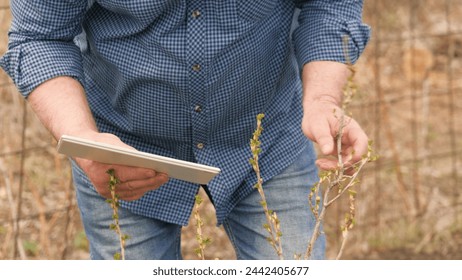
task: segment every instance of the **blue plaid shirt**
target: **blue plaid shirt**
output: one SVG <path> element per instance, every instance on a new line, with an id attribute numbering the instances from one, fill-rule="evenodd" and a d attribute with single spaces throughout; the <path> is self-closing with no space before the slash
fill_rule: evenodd
<path id="1" fill-rule="evenodd" d="M 9 35 L 9 49 L 0 61 L 0 65 L 10 76 L 25 97 L 42 82 L 57 76 L 70 76 L 81 82 L 85 89 L 90 106 L 100 130 L 116 134 L 125 142 L 143 151 L 219 167 L 223 171 L 207 185 L 216 207 L 218 223 L 221 223 L 239 200 L 251 192 L 256 179 L 248 160 L 251 156 L 249 142 L 256 123 L 255 116 L 264 111 L 261 163 L 263 179 L 268 180 L 288 166 L 309 143 L 300 128 L 302 114 L 300 69 L 306 63 L 317 60 L 344 61 L 343 36 L 348 36 L 350 60 L 355 61 L 363 50 L 369 37 L 369 28 L 361 22 L 362 0 L 225 0 L 217 1 L 195 0 L 144 0 L 52 0 L 44 1 L 16 0 L 11 2 L 13 20 Z M 134 202 L 124 202 L 123 206 L 139 214 L 178 224 L 187 224 L 198 185 L 172 179 L 166 185 Z"/>

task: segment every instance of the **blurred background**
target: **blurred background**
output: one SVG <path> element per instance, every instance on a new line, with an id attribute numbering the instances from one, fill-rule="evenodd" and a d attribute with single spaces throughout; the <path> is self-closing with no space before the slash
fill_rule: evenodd
<path id="1" fill-rule="evenodd" d="M 350 108 L 351 113 L 363 126 L 373 141 L 374 149 L 381 159 L 366 166 L 358 186 L 356 227 L 351 231 L 343 259 L 462 259 L 462 170 L 462 0 L 365 0 L 364 20 L 373 30 L 371 41 L 357 65 L 356 81 L 360 90 Z M 82 227 L 71 181 L 69 165 L 66 159 L 55 151 L 56 143 L 35 117 L 4 72 L 0 70 L 0 259 L 88 259 L 88 244 Z M 207 259 L 235 259 L 234 252 L 222 229 L 215 227 L 214 209 L 207 199 L 201 210 L 206 234 L 214 241 L 206 250 Z M 335 258 L 341 239 L 340 227 L 349 204 L 344 199 L 327 210 L 325 231 L 328 242 L 328 258 Z M 11 19 L 8 0 L 0 0 L 0 53 L 5 53 L 7 46 L 7 33 Z M 182 243 L 184 259 L 196 259 L 194 252 L 196 246 L 194 221 L 184 231 Z"/>

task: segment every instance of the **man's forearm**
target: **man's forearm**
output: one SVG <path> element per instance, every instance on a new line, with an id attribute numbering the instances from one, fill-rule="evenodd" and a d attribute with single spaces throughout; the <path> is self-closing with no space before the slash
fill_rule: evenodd
<path id="1" fill-rule="evenodd" d="M 75 135 L 95 141 L 119 146 L 128 149 L 134 149 L 121 141 L 117 136 L 107 133 L 98 133 L 97 128 L 86 99 L 84 90 L 80 83 L 69 77 L 58 77 L 43 83 L 38 87 L 29 95 L 28 100 L 31 106 L 41 121 L 46 126 L 57 140 L 64 134 L 71 135 Z M 106 164 L 82 158 L 75 158 L 75 161 L 86 174 L 99 194 L 106 198 L 113 197 L 108 188 L 108 177 L 106 173 L 108 169 L 114 169 L 118 178 L 121 182 L 118 186 L 118 194 L 123 199 L 129 201 L 139 199 L 147 192 L 151 190 L 157 189 L 168 181 L 168 176 L 150 169 L 129 166 Z"/>
<path id="2" fill-rule="evenodd" d="M 303 86 L 303 94 L 304 92 L 303 102 L 304 108 L 309 103 L 315 101 L 325 101 L 333 103 L 340 106 L 343 94 L 342 91 L 347 79 L 349 72 L 348 68 L 345 64 L 329 61 L 316 61 L 306 64 L 303 68 L 302 76 Z"/>
<path id="3" fill-rule="evenodd" d="M 84 90 L 80 83 L 74 79 L 69 77 L 58 77 L 45 82 L 39 86 L 29 95 L 28 100 L 29 104 L 45 127 L 49 130 L 57 140 L 64 134 L 73 135 L 83 135 L 97 132 L 97 128 L 87 102 Z"/>

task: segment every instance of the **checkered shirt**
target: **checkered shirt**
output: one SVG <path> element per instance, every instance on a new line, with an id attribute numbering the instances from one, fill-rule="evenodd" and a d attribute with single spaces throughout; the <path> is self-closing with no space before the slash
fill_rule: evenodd
<path id="1" fill-rule="evenodd" d="M 69 76 L 78 80 L 84 86 L 91 109 L 100 130 L 118 135 L 123 141 L 142 151 L 218 167 L 223 171 L 207 185 L 215 205 L 218 223 L 222 223 L 235 204 L 251 192 L 256 178 L 248 161 L 251 156 L 249 142 L 256 125 L 255 115 L 263 112 L 266 116 L 263 121 L 262 150 L 260 157 L 261 172 L 264 179 L 268 180 L 279 173 L 291 163 L 308 143 L 300 128 L 302 115 L 300 70 L 303 65 L 311 61 L 324 60 L 345 62 L 343 36 L 348 36 L 348 53 L 351 60 L 356 61 L 369 39 L 369 28 L 361 22 L 362 0 L 311 0 L 307 1 L 285 0 L 156 0 L 51 0 L 43 1 L 11 0 L 13 19 L 9 35 L 9 49 L 0 60 L 0 65 L 9 75 L 25 97 L 42 82 L 57 76 Z M 167 184 L 133 202 L 123 202 L 122 206 L 138 214 L 178 224 L 187 224 L 199 186 L 172 178 Z"/>

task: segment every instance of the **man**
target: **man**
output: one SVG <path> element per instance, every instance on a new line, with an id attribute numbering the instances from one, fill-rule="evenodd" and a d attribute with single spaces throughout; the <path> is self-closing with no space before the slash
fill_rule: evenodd
<path id="1" fill-rule="evenodd" d="M 255 126 L 255 115 L 265 113 L 260 166 L 269 207 L 278 213 L 283 234 L 283 250 L 285 259 L 304 252 L 314 223 L 307 201 L 310 188 L 317 180 L 316 157 L 310 139 L 317 143 L 324 155 L 336 155 L 334 143 L 338 122 L 333 112 L 341 104 L 342 88 L 348 75 L 345 61 L 343 37 L 347 36 L 349 60 L 355 62 L 369 39 L 369 28 L 361 23 L 362 0 L 314 0 L 308 1 L 274 0 L 169 1 L 113 0 L 61 0 L 39 1 L 16 0 L 11 2 L 13 20 L 9 36 L 9 49 L 0 62 L 43 123 L 57 139 L 66 134 L 218 167 L 223 171 L 205 187 L 216 209 L 218 224 L 223 224 L 239 259 L 261 259 L 278 258 L 266 240 L 263 214 L 258 193 L 253 187 L 256 177 L 248 161 L 251 155 L 248 143 Z M 108 228 L 113 214 L 103 200 L 109 196 L 107 170 L 113 168 L 120 181 L 118 192 L 123 201 L 119 211 L 121 226 L 131 238 L 126 245 L 126 257 L 133 259 L 181 259 L 180 242 L 181 226 L 187 224 L 199 186 L 168 177 L 153 170 L 124 166 L 112 166 L 76 157 L 72 163 L 78 202 L 88 239 L 92 259 L 111 259 L 118 246 L 117 237 Z M 367 149 L 367 136 L 354 120 L 349 120 L 344 132 L 344 152 L 350 162 L 356 162 Z M 324 241 L 321 237 L 313 253 L 314 258 L 324 258 Z M 336 166 L 336 159 L 319 159 L 318 166 L 328 169 Z"/>

